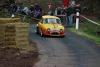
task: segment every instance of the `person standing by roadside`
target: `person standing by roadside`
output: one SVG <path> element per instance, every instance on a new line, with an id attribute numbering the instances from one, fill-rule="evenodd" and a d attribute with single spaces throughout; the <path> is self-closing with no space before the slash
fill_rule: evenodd
<path id="1" fill-rule="evenodd" d="M 34 17 L 34 5 L 31 5 L 29 8 L 29 16 Z"/>
<path id="2" fill-rule="evenodd" d="M 65 9 L 66 14 L 67 18 L 66 17 L 67 23 L 68 28 L 69 27 L 72 26 L 73 22 L 73 18 L 74 8 L 71 6 L 69 6 L 69 7 Z"/>
<path id="3" fill-rule="evenodd" d="M 34 18 L 38 18 L 37 19 L 41 18 L 42 14 L 42 9 L 38 3 L 35 3 L 34 8 Z"/>
<path id="4" fill-rule="evenodd" d="M 23 13 L 26 15 L 30 14 L 28 13 L 29 11 L 29 9 L 26 5 L 23 9 Z"/>
<path id="5" fill-rule="evenodd" d="M 12 18 L 13 17 L 14 17 L 16 13 L 17 9 L 17 5 L 14 3 L 12 5 L 11 3 L 9 10 Z"/>
<path id="6" fill-rule="evenodd" d="M 63 5 L 64 7 L 68 7 L 69 4 L 69 0 L 63 0 Z"/>
<path id="7" fill-rule="evenodd" d="M 53 5 L 50 1 L 48 4 L 48 15 L 54 15 L 53 10 Z"/>

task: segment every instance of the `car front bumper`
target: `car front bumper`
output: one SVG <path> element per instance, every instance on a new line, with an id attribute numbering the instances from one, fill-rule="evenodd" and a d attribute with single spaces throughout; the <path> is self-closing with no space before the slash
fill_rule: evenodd
<path id="1" fill-rule="evenodd" d="M 60 32 L 59 30 L 53 30 L 51 31 L 46 31 L 45 30 L 44 35 L 51 36 L 64 36 L 65 34 L 65 32 L 64 31 Z"/>

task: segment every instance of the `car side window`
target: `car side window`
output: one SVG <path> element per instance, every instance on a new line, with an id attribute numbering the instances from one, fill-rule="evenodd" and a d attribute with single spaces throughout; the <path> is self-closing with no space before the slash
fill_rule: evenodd
<path id="1" fill-rule="evenodd" d="M 43 21 L 44 23 L 48 23 L 48 19 L 44 19 Z"/>

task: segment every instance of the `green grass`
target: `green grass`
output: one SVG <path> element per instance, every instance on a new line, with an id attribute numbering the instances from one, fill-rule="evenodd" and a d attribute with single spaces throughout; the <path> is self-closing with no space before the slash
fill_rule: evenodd
<path id="1" fill-rule="evenodd" d="M 88 34 L 83 31 L 79 30 L 76 30 L 73 28 L 68 29 L 72 32 L 76 33 L 77 34 L 85 37 L 89 39 L 94 41 L 97 45 L 100 45 L 100 37 L 96 36 L 91 35 L 93 34 Z"/>
<path id="2" fill-rule="evenodd" d="M 76 30 L 75 27 L 69 28 L 70 31 L 82 36 L 87 38 L 93 41 L 98 45 L 100 46 L 100 34 L 97 34 L 97 31 L 100 31 L 100 26 L 98 26 L 94 24 L 93 24 L 90 22 L 86 20 L 82 20 L 84 21 L 81 21 L 79 30 Z M 75 25 L 74 24 L 74 26 L 75 26 Z"/>

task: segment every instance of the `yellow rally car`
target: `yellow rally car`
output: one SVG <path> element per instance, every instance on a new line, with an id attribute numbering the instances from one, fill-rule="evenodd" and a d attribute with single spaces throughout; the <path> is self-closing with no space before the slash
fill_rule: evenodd
<path id="1" fill-rule="evenodd" d="M 61 22 L 60 18 L 59 18 L 55 16 L 45 15 L 44 17 L 43 15 L 41 20 L 37 25 L 37 31 L 36 29 L 37 33 L 39 33 L 42 37 L 43 35 L 52 36 L 59 36 L 64 37 L 65 36 L 65 32 L 64 27 L 61 23 Z"/>

